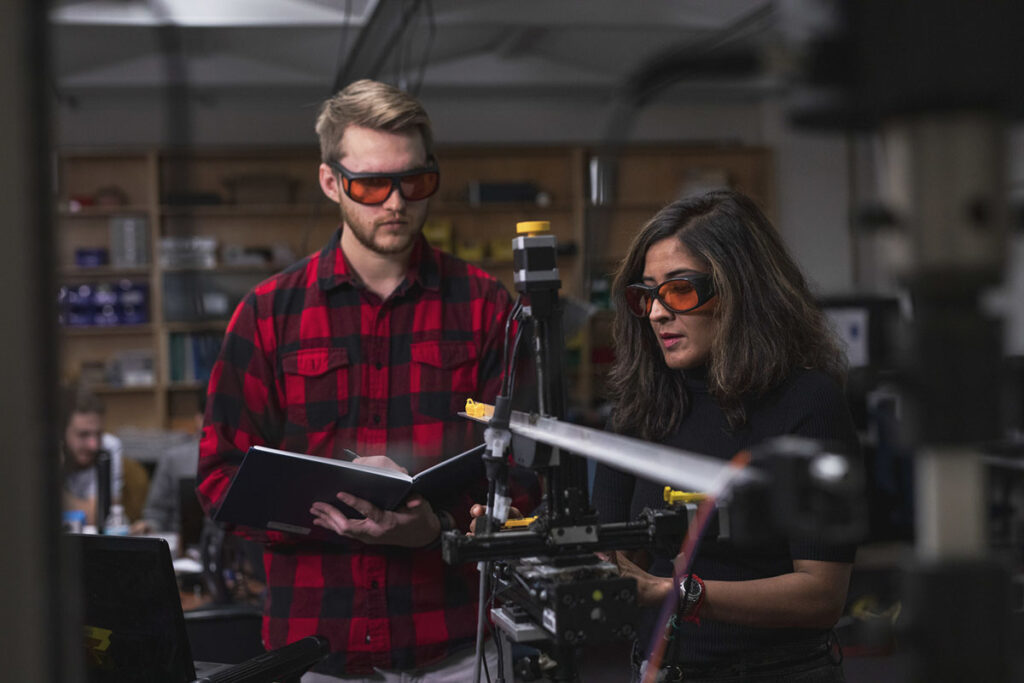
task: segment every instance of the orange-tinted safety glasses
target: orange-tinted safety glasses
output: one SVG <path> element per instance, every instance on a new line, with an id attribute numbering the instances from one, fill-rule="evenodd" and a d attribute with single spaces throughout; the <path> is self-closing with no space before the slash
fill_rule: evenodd
<path id="1" fill-rule="evenodd" d="M 378 205 L 386 201 L 397 186 L 402 198 L 408 201 L 418 201 L 426 199 L 437 191 L 439 184 L 439 171 L 435 160 L 430 158 L 427 167 L 396 173 L 359 173 L 351 172 L 336 161 L 330 160 L 326 162 L 329 167 L 341 174 L 343 191 L 353 200 L 363 205 Z"/>
<path id="2" fill-rule="evenodd" d="M 657 285 L 631 284 L 626 287 L 625 296 L 628 309 L 634 315 L 641 318 L 649 316 L 655 298 L 667 309 L 674 313 L 685 313 L 701 306 L 715 296 L 712 277 L 710 274 L 694 274 L 669 279 Z"/>

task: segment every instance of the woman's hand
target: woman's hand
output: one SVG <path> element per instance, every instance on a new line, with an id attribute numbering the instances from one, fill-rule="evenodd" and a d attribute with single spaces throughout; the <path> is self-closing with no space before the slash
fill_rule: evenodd
<path id="1" fill-rule="evenodd" d="M 477 519 L 485 514 L 486 510 L 485 506 L 481 504 L 473 504 L 470 509 L 470 514 L 471 518 L 469 531 L 467 535 L 475 535 Z M 509 519 L 521 519 L 524 517 L 516 507 L 509 507 Z"/>
<path id="2" fill-rule="evenodd" d="M 659 606 L 673 590 L 673 581 L 671 577 L 656 577 L 643 570 L 624 551 L 613 551 L 609 553 L 597 553 L 600 557 L 617 565 L 621 576 L 634 578 L 637 582 L 637 603 L 642 606 Z"/>

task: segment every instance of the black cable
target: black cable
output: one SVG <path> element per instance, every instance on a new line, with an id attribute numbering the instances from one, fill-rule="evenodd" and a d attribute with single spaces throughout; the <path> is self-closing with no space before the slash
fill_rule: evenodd
<path id="1" fill-rule="evenodd" d="M 504 658 L 501 640 L 498 634 L 496 626 L 491 622 L 490 627 L 493 642 L 494 642 L 497 655 L 497 659 L 496 672 L 497 676 L 496 683 L 504 683 L 505 678 L 504 667 Z M 493 610 L 495 602 L 497 589 L 494 583 L 492 582 L 490 598 L 489 599 L 489 609 Z"/>
<path id="2" fill-rule="evenodd" d="M 429 56 L 436 33 L 436 20 L 433 7 L 432 0 L 425 0 L 426 6 L 426 13 L 428 24 L 427 42 L 420 60 L 419 73 L 415 85 L 410 91 L 414 96 L 418 96 L 425 77 L 425 70 L 429 60 Z"/>
<path id="3" fill-rule="evenodd" d="M 509 346 L 509 336 L 512 323 L 522 309 L 522 295 L 520 294 L 516 299 L 511 310 L 506 319 L 503 341 L 502 364 L 502 369 L 504 374 L 502 381 L 501 395 L 509 397 L 511 388 L 510 369 Z M 513 345 L 513 354 L 515 353 L 515 349 Z"/>
<path id="4" fill-rule="evenodd" d="M 339 42 L 335 71 L 337 73 L 341 73 L 343 64 L 347 57 L 348 47 L 348 36 L 351 25 L 351 4 L 352 0 L 344 0 L 344 13 L 345 21 L 341 31 L 341 39 Z"/>
<path id="5" fill-rule="evenodd" d="M 511 327 L 518 317 L 523 307 L 521 293 L 516 299 L 511 310 L 506 319 L 503 341 L 503 370 L 507 370 L 510 362 L 509 353 L 509 342 Z"/>
<path id="6" fill-rule="evenodd" d="M 529 583 L 515 572 L 511 572 L 512 578 L 519 584 L 521 588 L 529 593 L 533 588 Z"/>
<path id="7" fill-rule="evenodd" d="M 514 390 L 515 380 L 515 374 L 517 367 L 517 360 L 519 353 L 519 348 L 523 333 L 523 324 L 517 330 L 512 349 L 512 356 L 510 362 L 510 367 L 508 373 L 509 385 L 506 391 L 506 395 L 510 396 Z"/>
<path id="8" fill-rule="evenodd" d="M 483 646 L 484 624 L 486 620 L 486 596 L 491 568 L 491 561 L 481 563 L 478 591 L 478 603 L 476 645 L 476 655 L 474 663 L 474 670 L 473 683 L 480 683 L 480 673 L 481 665 L 486 663 L 486 659 Z M 490 499 L 493 495 L 493 485 L 489 494 Z"/>
<path id="9" fill-rule="evenodd" d="M 406 80 L 406 65 L 411 41 L 408 30 L 410 23 L 404 26 L 396 41 L 397 45 L 397 49 L 393 51 L 395 63 L 396 86 L 405 91 L 408 91 L 408 84 Z M 402 0 L 402 10 L 403 14 L 411 18 L 413 16 L 409 9 L 410 4 L 409 0 Z"/>
<path id="10" fill-rule="evenodd" d="M 495 405 L 496 414 L 502 412 L 502 404 L 507 409 L 507 398 L 511 385 L 510 372 L 514 370 L 514 363 L 510 363 L 509 352 L 509 337 L 512 323 L 522 308 L 521 294 L 515 301 L 506 319 L 502 345 L 502 387 Z M 480 664 L 482 664 L 489 682 L 490 678 L 486 665 L 486 658 L 483 651 L 483 640 L 486 604 L 486 588 L 489 581 L 492 564 L 490 561 L 482 563 L 480 575 L 477 634 L 477 660 L 474 667 L 474 683 L 479 683 Z M 478 520 L 477 531 L 481 530 L 480 524 L 482 523 L 486 532 L 490 532 L 490 516 L 494 513 L 497 483 L 496 477 L 488 465 L 488 488 L 486 498 L 487 514 Z M 514 355 L 519 336 L 520 326 L 512 345 L 512 351 Z M 503 417 L 507 422 L 507 414 Z M 495 415 L 500 419 L 500 415 Z"/>

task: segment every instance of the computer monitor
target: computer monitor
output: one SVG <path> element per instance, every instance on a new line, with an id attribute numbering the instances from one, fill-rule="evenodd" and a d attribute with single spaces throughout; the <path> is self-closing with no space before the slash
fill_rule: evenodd
<path id="1" fill-rule="evenodd" d="M 195 673 L 169 547 L 164 539 L 154 538 L 67 534 L 66 538 L 76 546 L 81 561 L 83 622 L 85 634 L 87 680 L 91 683 L 126 683 L 160 681 L 182 683 L 194 680 Z"/>
<path id="2" fill-rule="evenodd" d="M 82 582 L 82 608 L 85 642 L 87 680 L 91 683 L 189 683 L 199 676 L 210 683 L 269 683 L 295 680 L 329 653 L 329 642 L 321 636 L 309 636 L 236 665 L 193 662 L 169 547 L 163 538 L 64 534 L 80 559 Z"/>
<path id="3" fill-rule="evenodd" d="M 894 297 L 888 297 L 867 295 L 861 296 L 852 295 L 828 297 L 821 301 L 822 308 L 831 320 L 835 330 L 845 348 L 850 368 L 882 372 L 893 369 L 896 363 L 896 346 L 901 313 L 899 300 Z"/>

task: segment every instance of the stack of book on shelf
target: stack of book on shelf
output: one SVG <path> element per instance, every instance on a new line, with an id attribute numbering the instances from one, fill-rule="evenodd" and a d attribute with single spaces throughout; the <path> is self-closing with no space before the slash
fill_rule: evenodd
<path id="1" fill-rule="evenodd" d="M 169 350 L 170 368 L 170 381 L 187 383 L 208 381 L 212 369 L 218 355 L 223 337 L 220 333 L 208 333 L 171 333 L 170 338 Z"/>

